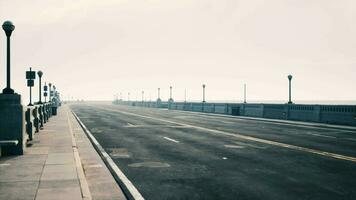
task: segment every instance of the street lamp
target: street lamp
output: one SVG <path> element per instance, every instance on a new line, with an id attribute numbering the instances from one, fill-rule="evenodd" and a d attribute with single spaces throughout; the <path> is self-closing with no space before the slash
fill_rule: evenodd
<path id="1" fill-rule="evenodd" d="M 292 104 L 291 97 L 291 81 L 293 77 L 292 75 L 288 75 L 289 85 L 289 99 L 288 104 Z"/>
<path id="2" fill-rule="evenodd" d="M 30 88 L 30 101 L 28 105 L 29 106 L 33 106 L 32 101 L 32 88 L 34 85 L 34 80 L 36 76 L 36 72 L 34 70 L 33 72 L 31 66 L 29 71 L 26 71 L 27 86 Z"/>
<path id="3" fill-rule="evenodd" d="M 39 77 L 39 100 L 38 104 L 42 104 L 41 97 L 42 96 L 41 93 L 41 86 L 42 88 L 41 83 L 41 78 L 43 74 L 43 72 L 42 71 L 38 71 L 37 73 Z"/>
<path id="4" fill-rule="evenodd" d="M 128 92 L 128 101 L 130 101 L 130 92 Z"/>
<path id="5" fill-rule="evenodd" d="M 203 101 L 201 102 L 205 103 L 206 102 L 205 99 L 205 89 L 206 85 L 204 84 L 202 85 L 203 89 Z"/>
<path id="6" fill-rule="evenodd" d="M 49 102 L 53 101 L 51 99 L 52 96 L 51 89 L 52 84 L 50 83 L 48 84 L 49 88 Z M 68 101 L 69 101 L 69 100 L 68 99 Z"/>
<path id="7" fill-rule="evenodd" d="M 144 91 L 142 91 L 142 104 L 144 101 Z"/>
<path id="8" fill-rule="evenodd" d="M 170 86 L 170 95 L 169 102 L 173 102 L 172 93 L 172 86 Z"/>
<path id="9" fill-rule="evenodd" d="M 46 102 L 47 95 L 48 87 L 46 83 L 46 81 L 44 86 L 44 90 L 45 104 Z"/>
<path id="10" fill-rule="evenodd" d="M 3 89 L 3 94 L 14 94 L 14 90 L 12 89 L 11 88 L 10 71 L 10 39 L 12 32 L 15 28 L 15 27 L 11 21 L 5 21 L 2 26 L 2 27 L 6 34 L 7 38 L 7 84 L 6 88 Z"/>
<path id="11" fill-rule="evenodd" d="M 247 103 L 246 100 L 246 84 L 244 84 L 244 103 L 246 104 Z"/>

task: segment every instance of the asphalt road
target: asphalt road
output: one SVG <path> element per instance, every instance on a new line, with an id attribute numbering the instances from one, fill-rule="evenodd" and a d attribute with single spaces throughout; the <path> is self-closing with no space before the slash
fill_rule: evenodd
<path id="1" fill-rule="evenodd" d="M 146 199 L 287 199 L 356 199 L 356 131 L 268 122 L 227 117 L 206 115 L 198 113 L 103 104 L 75 104 L 70 106 L 77 115 L 124 173 Z"/>

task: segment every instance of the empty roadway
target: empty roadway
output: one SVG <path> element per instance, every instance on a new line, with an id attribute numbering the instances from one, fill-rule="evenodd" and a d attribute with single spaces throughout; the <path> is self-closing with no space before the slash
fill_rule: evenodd
<path id="1" fill-rule="evenodd" d="M 84 104 L 72 104 L 71 108 L 77 115 L 128 178 L 136 187 L 145 199 L 356 199 L 356 131 L 339 129 L 277 123 L 220 116 L 208 115 L 201 113 L 186 112 L 151 108 L 132 107 L 105 103 L 88 103 Z"/>

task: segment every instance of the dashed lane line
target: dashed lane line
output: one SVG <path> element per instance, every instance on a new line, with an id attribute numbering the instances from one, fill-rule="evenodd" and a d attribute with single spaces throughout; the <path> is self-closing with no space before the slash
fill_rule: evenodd
<path id="1" fill-rule="evenodd" d="M 179 141 L 173 139 L 168 137 L 163 137 L 163 138 L 172 142 L 179 143 Z"/>

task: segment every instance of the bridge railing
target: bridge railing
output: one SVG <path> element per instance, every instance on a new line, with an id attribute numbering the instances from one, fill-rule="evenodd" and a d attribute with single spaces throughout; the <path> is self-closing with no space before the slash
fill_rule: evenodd
<path id="1" fill-rule="evenodd" d="M 213 103 L 191 102 L 143 102 L 115 101 L 112 103 L 125 105 L 162 108 L 167 108 L 173 110 L 179 110 L 210 113 L 231 115 L 240 116 L 263 118 L 300 121 L 311 122 L 356 126 L 356 105 L 321 105 L 299 104 L 260 104 L 238 103 Z"/>
<path id="2" fill-rule="evenodd" d="M 53 115 L 53 107 L 57 107 L 52 102 L 46 102 L 48 103 L 39 104 L 32 106 L 24 106 L 24 107 L 20 104 L 16 104 L 16 108 L 7 109 L 7 107 L 14 107 L 10 105 L 6 106 L 2 104 L 0 108 L 2 116 L 5 120 L 1 120 L 0 125 L 0 156 L 15 155 L 22 155 L 24 152 L 27 146 L 31 145 L 37 133 L 41 131 Z"/>

